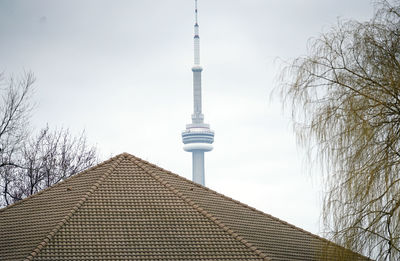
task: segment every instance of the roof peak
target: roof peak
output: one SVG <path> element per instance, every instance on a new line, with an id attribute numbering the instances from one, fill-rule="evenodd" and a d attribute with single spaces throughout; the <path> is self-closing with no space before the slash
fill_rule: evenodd
<path id="1" fill-rule="evenodd" d="M 53 260 L 69 260 L 68 256 L 72 253 L 82 257 L 89 252 L 93 254 L 95 259 L 102 259 L 104 246 L 112 248 L 114 253 L 123 253 L 128 247 L 130 253 L 148 260 L 158 259 L 160 255 L 170 260 L 216 260 L 219 255 L 231 260 L 241 260 L 245 259 L 262 260 L 321 260 L 314 256 L 323 249 L 338 249 L 336 245 L 278 219 L 191 181 L 130 154 L 125 152 L 113 157 L 50 188 L 15 205 L 0 213 L 0 226 L 7 229 L 0 230 L 0 259 Z M 115 237 L 121 238 L 120 242 L 115 242 Z"/>

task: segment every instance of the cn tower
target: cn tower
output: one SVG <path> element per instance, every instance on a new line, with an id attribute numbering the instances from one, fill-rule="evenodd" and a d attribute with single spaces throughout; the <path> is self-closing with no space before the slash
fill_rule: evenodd
<path id="1" fill-rule="evenodd" d="M 212 150 L 213 148 L 212 144 L 214 141 L 214 131 L 211 130 L 209 124 L 204 123 L 204 116 L 202 113 L 202 101 L 201 78 L 202 67 L 200 65 L 200 43 L 198 17 L 197 0 L 195 0 L 195 14 L 194 37 L 194 64 L 192 68 L 193 76 L 193 92 L 194 110 L 192 116 L 192 123 L 186 125 L 186 129 L 182 133 L 182 140 L 184 144 L 184 150 L 192 153 L 192 180 L 198 184 L 205 185 L 204 164 L 204 153 Z"/>

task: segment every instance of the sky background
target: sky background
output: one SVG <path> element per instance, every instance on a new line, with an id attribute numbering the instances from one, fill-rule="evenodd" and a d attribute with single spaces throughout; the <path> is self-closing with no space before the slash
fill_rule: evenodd
<path id="1" fill-rule="evenodd" d="M 25 71 L 32 71 L 36 76 L 34 100 L 37 104 L 31 122 L 33 127 L 69 128 L 76 135 L 84 129 L 90 143 L 97 146 L 103 160 L 123 152 L 130 153 L 191 180 L 191 154 L 182 150 L 181 132 L 191 120 L 192 109 L 192 84 L 194 0 L 68 0 L 0 0 L 0 70 L 6 74 L 18 76 Z M 219 192 L 318 235 L 322 193 L 317 174 L 309 176 L 303 163 L 304 152 L 297 147 L 290 120 L 290 112 L 283 113 L 279 98 L 270 99 L 270 93 L 276 86 L 282 62 L 306 54 L 308 40 L 319 36 L 321 32 L 326 31 L 340 19 L 368 20 L 373 15 L 374 7 L 370 0 L 198 0 L 199 15 L 203 94 L 203 111 L 206 121 L 215 132 L 214 150 L 206 154 L 206 186 Z"/>

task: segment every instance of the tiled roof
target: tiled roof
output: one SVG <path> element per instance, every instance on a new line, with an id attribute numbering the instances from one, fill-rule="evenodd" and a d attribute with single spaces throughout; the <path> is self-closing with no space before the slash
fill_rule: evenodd
<path id="1" fill-rule="evenodd" d="M 325 240 L 248 206 L 128 154 L 124 153 L 15 204 L 0 210 L 0 260 L 241 260 L 322 260 L 323 253 L 328 253 L 328 260 L 339 260 L 339 256 L 345 255 L 345 260 L 368 260 L 358 255 L 340 248 Z"/>

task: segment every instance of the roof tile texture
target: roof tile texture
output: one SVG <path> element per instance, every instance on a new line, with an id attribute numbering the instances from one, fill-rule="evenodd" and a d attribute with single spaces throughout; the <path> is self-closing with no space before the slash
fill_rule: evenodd
<path id="1" fill-rule="evenodd" d="M 0 260 L 238 260 L 320 260 L 321 249 L 326 246 L 329 242 L 284 222 L 194 183 L 133 156 L 124 153 L 110 160 L 0 211 Z M 329 260 L 338 260 L 334 256 Z"/>
<path id="2" fill-rule="evenodd" d="M 20 201 L 13 205 L 0 210 L 0 260 L 21 260 L 26 257 L 30 252 L 44 240 L 63 218 L 65 218 L 74 206 L 76 206 L 85 194 L 102 173 L 108 168 L 107 164 L 103 164 L 89 171 L 82 173 L 79 178 L 73 177 L 66 182 L 62 182 L 50 189 L 45 190 L 25 200 Z"/>

